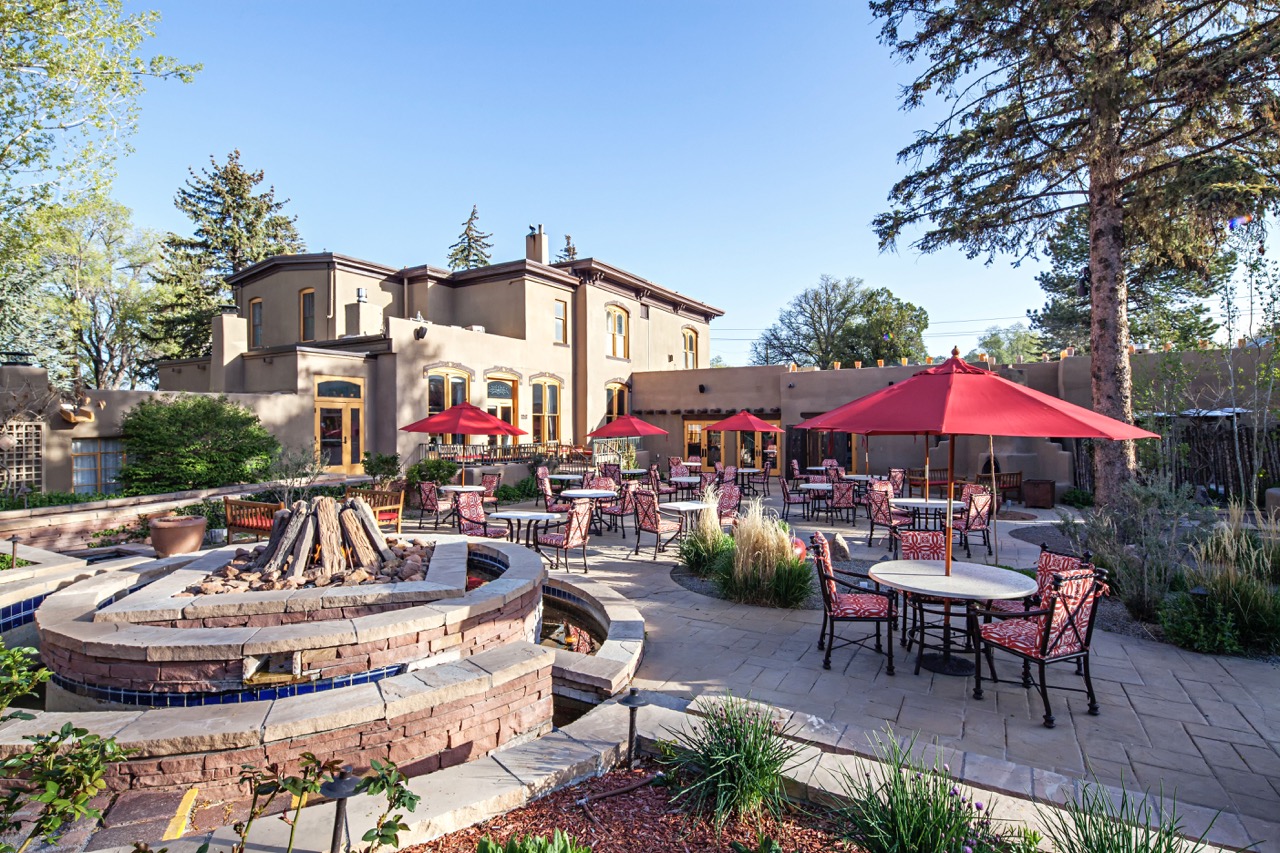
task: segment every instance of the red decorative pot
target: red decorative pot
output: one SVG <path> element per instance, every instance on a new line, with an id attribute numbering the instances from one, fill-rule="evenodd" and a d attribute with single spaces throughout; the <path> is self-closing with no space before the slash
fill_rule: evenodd
<path id="1" fill-rule="evenodd" d="M 791 544 L 795 557 L 800 560 L 806 559 L 807 555 L 807 547 L 802 539 L 793 536 L 791 540 Z"/>
<path id="2" fill-rule="evenodd" d="M 158 557 L 162 558 L 180 554 L 192 553 L 200 550 L 205 536 L 207 521 L 203 516 L 162 516 L 150 520 L 149 525 L 152 545 Z"/>

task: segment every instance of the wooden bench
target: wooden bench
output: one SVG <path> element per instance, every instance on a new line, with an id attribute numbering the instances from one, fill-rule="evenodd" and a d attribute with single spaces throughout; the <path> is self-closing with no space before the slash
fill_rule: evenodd
<path id="1" fill-rule="evenodd" d="M 1001 499 L 1005 499 L 1007 493 L 1011 492 L 1016 496 L 1012 499 L 1025 503 L 1022 486 L 1022 472 L 1000 472 L 995 475 L 996 487 Z"/>
<path id="2" fill-rule="evenodd" d="M 397 491 L 347 487 L 345 494 L 346 499 L 361 498 L 368 504 L 373 512 L 379 527 L 392 526 L 397 534 L 401 532 L 404 491 Z"/>
<path id="3" fill-rule="evenodd" d="M 284 504 L 242 500 L 224 497 L 224 512 L 226 520 L 227 538 L 228 545 L 232 542 L 235 534 L 240 533 L 254 536 L 256 542 L 264 537 L 269 537 L 272 529 L 275 513 L 284 508 Z"/>
<path id="4" fill-rule="evenodd" d="M 937 488 L 944 493 L 949 481 L 949 471 L 945 469 L 929 469 L 929 482 L 925 484 L 925 472 L 923 468 L 908 469 L 906 480 L 907 484 L 907 497 L 912 497 L 918 488 L 923 496 L 928 496 L 930 490 Z"/>

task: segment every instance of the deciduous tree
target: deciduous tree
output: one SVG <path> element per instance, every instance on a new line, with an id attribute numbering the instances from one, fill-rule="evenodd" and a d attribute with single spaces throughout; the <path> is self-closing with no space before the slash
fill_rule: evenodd
<path id="1" fill-rule="evenodd" d="M 985 354 L 990 362 L 996 364 L 1014 364 L 1038 359 L 1042 351 L 1042 345 L 1038 336 L 1019 322 L 1008 327 L 991 327 L 979 338 L 977 348 L 965 356 L 965 360 L 971 362 L 977 361 L 980 354 Z"/>
<path id="2" fill-rule="evenodd" d="M 925 226 L 913 245 L 925 252 L 956 244 L 973 256 L 1026 255 L 1041 246 L 1067 211 L 1088 209 L 1090 242 L 1092 391 L 1095 410 L 1126 421 L 1132 417 L 1127 283 L 1124 258 L 1126 244 L 1142 245 L 1178 267 L 1204 270 L 1229 217 L 1267 210 L 1280 194 L 1275 176 L 1280 164 L 1280 106 L 1275 85 L 1280 68 L 1280 8 L 1268 2 L 1110 0 L 1106 2 L 1008 2 L 1002 0 L 872 0 L 872 12 L 883 20 L 882 37 L 902 61 L 920 64 L 918 76 L 904 91 L 904 108 L 917 108 L 933 93 L 948 104 L 941 119 L 899 154 L 913 169 L 891 191 L 892 208 L 873 223 L 884 247 L 893 247 L 913 225 Z M 1096 497 L 1104 503 L 1114 499 L 1135 468 L 1133 442 L 1102 442 L 1095 453 Z"/>
<path id="3" fill-rule="evenodd" d="M 928 323 L 927 313 L 917 306 L 900 301 L 884 288 L 865 289 L 861 279 L 850 277 L 843 279 L 823 274 L 817 286 L 798 294 L 780 314 L 778 320 L 751 345 L 751 361 L 756 364 L 772 364 L 789 362 L 828 369 L 834 362 L 873 361 L 877 359 L 895 360 L 901 357 L 922 357 L 923 351 L 922 334 Z"/>
<path id="4" fill-rule="evenodd" d="M 198 172 L 190 168 L 188 180 L 175 196 L 175 206 L 190 218 L 195 229 L 189 238 L 170 233 L 162 243 L 162 261 L 156 278 L 166 296 L 154 341 L 170 359 L 207 355 L 211 344 L 211 319 L 232 297 L 225 279 L 252 264 L 272 256 L 305 251 L 305 245 L 296 228 L 296 217 L 282 213 L 289 200 L 276 200 L 274 187 L 259 188 L 265 179 L 263 170 L 248 170 L 242 165 L 239 150 L 233 150 L 222 165 L 211 155 L 210 166 Z"/>

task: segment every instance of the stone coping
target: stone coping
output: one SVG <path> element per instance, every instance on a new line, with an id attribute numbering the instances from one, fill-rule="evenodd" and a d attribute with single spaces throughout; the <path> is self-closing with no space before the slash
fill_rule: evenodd
<path id="1" fill-rule="evenodd" d="M 0 607 L 50 594 L 77 582 L 106 573 L 161 561 L 171 570 L 192 560 L 192 555 L 180 555 L 159 561 L 153 556 L 130 555 L 91 564 L 82 559 L 69 557 L 35 549 L 28 549 L 42 555 L 47 554 L 58 559 L 43 560 L 34 565 L 0 571 Z M 23 546 L 19 546 L 19 558 L 32 559 L 23 553 Z"/>
<path id="2" fill-rule="evenodd" d="M 235 592 L 187 597 L 174 597 L 179 593 L 203 581 L 209 574 L 230 562 L 242 546 L 227 546 L 203 553 L 183 568 L 153 582 L 122 600 L 98 610 L 92 617 L 95 622 L 145 623 L 233 616 L 306 611 L 376 604 L 416 605 L 448 598 L 460 598 L 466 593 L 467 547 L 466 542 L 452 541 L 435 546 L 427 573 L 429 580 L 343 587 L 315 587 L 292 590 Z M 418 537 L 403 540 L 411 544 L 435 544 L 435 540 Z"/>
<path id="3" fill-rule="evenodd" d="M 130 759 L 201 753 L 257 746 L 339 728 L 385 720 L 427 710 L 458 699 L 486 694 L 490 689 L 550 665 L 552 651 L 523 641 L 481 652 L 465 660 L 422 669 L 376 682 L 332 691 L 318 702 L 312 695 L 220 706 L 214 714 L 202 707 L 100 712 L 36 712 L 27 720 L 10 720 L 0 726 L 0 754 L 10 754 L 26 746 L 25 736 L 57 730 L 67 721 L 104 737 L 115 737 L 121 746 L 134 751 Z"/>
<path id="4" fill-rule="evenodd" d="M 581 578 L 549 576 L 544 585 L 576 597 L 595 620 L 607 628 L 607 637 L 594 655 L 586 655 L 564 650 L 556 650 L 553 677 L 557 694 L 564 695 L 567 689 L 593 693 L 597 699 L 611 697 L 630 683 L 642 660 L 645 632 L 643 617 L 637 608 L 607 585 Z M 587 696 L 574 696 L 583 699 Z"/>
<path id="5" fill-rule="evenodd" d="M 497 609 L 528 592 L 540 589 L 547 573 L 538 553 L 516 544 L 452 535 L 437 537 L 436 556 L 447 544 L 462 543 L 472 552 L 481 552 L 508 564 L 502 577 L 455 598 L 359 617 L 259 627 L 171 628 L 92 619 L 99 606 L 122 599 L 132 587 L 155 581 L 175 568 L 162 560 L 89 578 L 50 595 L 35 614 L 42 644 L 57 645 L 77 653 L 104 658 L 153 662 L 238 660 L 247 655 L 259 655 L 378 640 L 433 628 L 450 626 Z M 445 556 L 452 550 L 458 563 L 452 571 L 466 571 L 460 550 L 445 548 Z M 326 590 L 299 590 L 289 594 L 323 596 Z M 351 588 L 354 594 L 384 594 Z"/>
<path id="6" fill-rule="evenodd" d="M 611 701 L 550 734 L 528 743 L 505 747 L 481 759 L 410 779 L 408 787 L 422 798 L 418 810 L 405 816 L 408 827 L 400 837 L 403 847 L 423 843 L 488 820 L 555 791 L 607 772 L 623 760 L 628 726 L 628 710 Z M 874 760 L 837 749 L 801 729 L 796 739 L 802 742 L 800 754 L 783 772 L 789 797 L 815 804 L 828 805 L 842 801 L 842 777 L 846 773 L 856 776 L 874 769 Z M 968 787 L 985 791 L 983 798 L 1001 821 L 1015 821 L 1037 829 L 1042 824 L 1033 797 L 1047 804 L 1062 803 L 1077 783 L 1073 780 L 1052 791 L 1007 791 L 1009 780 L 994 773 L 984 778 L 975 766 L 963 780 Z M 643 692 L 652 704 L 637 711 L 638 742 L 642 750 L 656 751 L 658 743 L 696 723 L 698 708 L 668 695 Z M 335 806 L 330 801 L 303 808 L 296 835 L 298 853 L 323 853 L 328 850 Z M 353 843 L 374 826 L 383 805 L 373 797 L 356 797 L 347 801 L 348 837 Z M 239 840 L 232 827 L 224 827 L 165 843 L 171 853 L 195 853 L 207 842 L 211 849 L 228 849 Z M 277 820 L 257 823 L 249 840 L 254 849 L 285 849 L 291 827 Z M 1239 827 L 1214 826 L 1209 832 L 1209 841 L 1226 847 L 1205 847 L 1206 853 L 1245 846 L 1231 834 Z M 1199 835 L 1213 816 L 1209 809 L 1180 805 L 1187 830 Z M 792 720 L 797 716 L 788 710 L 762 706 L 779 719 Z M 103 853 L 131 853 L 132 848 L 119 847 Z M 1121 792 L 1107 789 L 1114 798 Z"/>

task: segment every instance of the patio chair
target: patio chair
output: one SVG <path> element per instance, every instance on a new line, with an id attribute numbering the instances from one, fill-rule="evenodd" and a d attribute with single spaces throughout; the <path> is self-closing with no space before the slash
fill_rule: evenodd
<path id="1" fill-rule="evenodd" d="M 844 482 L 844 474 L 843 470 L 837 466 L 828 466 L 826 469 L 826 480 L 831 483 Z"/>
<path id="2" fill-rule="evenodd" d="M 769 466 L 766 461 L 765 467 L 761 469 L 759 473 L 747 474 L 747 485 L 755 492 L 761 494 L 766 497 L 770 497 L 770 485 Z"/>
<path id="3" fill-rule="evenodd" d="M 900 530 L 909 527 L 912 521 L 911 514 L 892 508 L 887 489 L 877 488 L 872 483 L 872 487 L 868 492 L 869 527 L 868 548 L 873 543 L 875 527 L 880 526 L 886 528 L 889 542 L 889 549 L 897 555 L 898 535 Z"/>
<path id="4" fill-rule="evenodd" d="M 481 485 L 484 489 L 482 502 L 486 504 L 492 504 L 496 505 L 498 501 L 496 494 L 496 490 L 501 482 L 501 476 L 497 474 L 481 474 Z"/>
<path id="5" fill-rule="evenodd" d="M 668 458 L 669 476 L 684 476 L 682 475 L 670 473 L 676 466 L 684 466 L 683 458 L 676 456 L 669 456 Z"/>
<path id="6" fill-rule="evenodd" d="M 993 650 L 998 648 L 1023 660 L 1022 685 L 1028 689 L 1034 684 L 1038 686 L 1044 709 L 1044 726 L 1051 729 L 1055 726 L 1046 679 L 1046 665 L 1066 661 L 1078 662 L 1085 684 L 1084 689 L 1054 686 L 1059 689 L 1085 693 L 1088 700 L 1087 710 L 1090 715 L 1098 715 L 1099 707 L 1090 677 L 1089 650 L 1098 604 L 1101 597 L 1109 593 L 1104 574 L 1098 570 L 1082 570 L 1065 574 L 1054 574 L 1049 593 L 1039 609 L 1016 613 L 1006 613 L 973 607 L 969 610 L 970 630 L 975 640 L 975 680 L 973 697 L 980 701 L 983 697 L 981 663 L 985 654 L 991 682 L 999 683 L 994 666 Z M 1038 678 L 1032 681 L 1031 663 L 1037 664 Z M 980 625 L 978 619 L 987 617 L 996 620 Z"/>
<path id="7" fill-rule="evenodd" d="M 724 467 L 721 473 L 721 481 L 726 484 L 736 484 L 738 467 L 730 465 Z"/>
<path id="8" fill-rule="evenodd" d="M 422 481 L 418 485 L 420 511 L 419 518 L 420 523 L 425 521 L 425 515 L 431 513 L 434 517 L 434 528 L 439 529 L 442 507 L 437 484 L 429 481 Z"/>
<path id="9" fill-rule="evenodd" d="M 830 468 L 834 467 L 839 468 L 841 467 L 839 461 L 833 457 L 823 458 L 820 464 L 824 468 Z"/>
<path id="10" fill-rule="evenodd" d="M 558 501 L 552 490 L 551 482 L 548 478 L 544 478 L 539 481 L 540 490 L 544 501 L 544 507 L 547 512 L 558 513 L 567 512 L 572 508 L 569 503 Z"/>
<path id="11" fill-rule="evenodd" d="M 623 478 L 621 465 L 616 463 L 605 463 L 601 465 L 601 474 L 605 477 L 612 479 L 616 483 L 621 483 Z"/>
<path id="12" fill-rule="evenodd" d="M 722 461 L 717 461 L 713 463 L 713 468 L 716 473 L 722 475 L 724 471 L 724 465 Z"/>
<path id="13" fill-rule="evenodd" d="M 798 485 L 803 475 L 800 470 L 799 464 L 797 459 L 793 457 L 789 459 L 789 466 L 790 478 L 793 484 L 794 485 Z"/>
<path id="14" fill-rule="evenodd" d="M 906 469 L 902 468 L 889 468 L 888 481 L 892 486 L 894 497 L 902 497 L 906 483 L 907 473 Z"/>
<path id="15" fill-rule="evenodd" d="M 563 554 L 566 571 L 569 571 L 569 552 L 574 549 L 581 548 L 584 570 L 584 574 L 589 572 L 586 549 L 588 542 L 593 510 L 590 499 L 579 499 L 574 500 L 567 519 L 551 527 L 559 528 L 559 532 L 545 532 L 538 534 L 535 540 L 541 551 L 542 545 L 554 549 L 553 570 L 558 569 Z"/>
<path id="16" fill-rule="evenodd" d="M 460 530 L 463 535 L 495 539 L 508 538 L 509 526 L 500 527 L 487 524 L 481 494 L 477 492 L 463 492 L 457 494 L 456 505 Z"/>
<path id="17" fill-rule="evenodd" d="M 742 496 L 740 487 L 731 482 L 727 482 L 719 488 L 718 513 L 721 526 L 728 522 L 736 524 L 739 513 Z"/>
<path id="18" fill-rule="evenodd" d="M 780 485 L 784 510 L 783 519 L 788 520 L 790 506 L 797 505 L 802 508 L 802 518 L 807 521 L 809 514 L 810 501 L 807 492 L 792 493 L 785 477 L 779 475 L 778 480 Z"/>
<path id="19" fill-rule="evenodd" d="M 701 470 L 703 463 L 700 455 L 687 456 L 685 463 L 691 470 L 697 469 Z"/>
<path id="20" fill-rule="evenodd" d="M 678 476 L 682 477 L 686 476 L 690 476 L 688 467 L 686 467 L 683 463 L 675 462 L 669 466 L 669 478 Z"/>
<path id="21" fill-rule="evenodd" d="M 637 541 L 633 554 L 639 554 L 641 533 L 651 533 L 655 535 L 654 561 L 659 551 L 664 549 L 683 532 L 683 516 L 673 519 L 661 515 L 658 510 L 658 496 L 650 490 L 637 490 L 634 497 L 635 503 L 635 516 L 634 523 Z M 664 543 L 663 539 L 664 534 L 671 534 Z"/>
<path id="22" fill-rule="evenodd" d="M 993 553 L 990 541 L 990 518 L 994 497 L 989 493 L 975 492 L 970 497 L 961 516 L 953 521 L 953 528 L 966 550 L 966 557 L 971 559 L 970 534 L 981 533 L 984 545 L 987 547 L 989 556 Z"/>
<path id="23" fill-rule="evenodd" d="M 833 481 L 831 495 L 826 505 L 829 519 L 831 514 L 839 514 L 842 519 L 849 521 L 851 525 L 856 524 L 856 511 L 861 504 L 855 492 L 856 486 L 855 482 L 842 480 Z"/>
<path id="24" fill-rule="evenodd" d="M 626 538 L 625 523 L 625 518 L 634 514 L 634 496 L 639 484 L 634 481 L 629 481 L 622 485 L 619 499 L 611 502 L 598 508 L 601 517 L 608 520 L 611 531 L 621 526 L 622 538 Z"/>
<path id="25" fill-rule="evenodd" d="M 887 654 L 886 675 L 895 675 L 893 655 L 893 627 L 896 620 L 896 595 L 891 591 L 883 591 L 867 574 L 832 570 L 829 546 L 826 536 L 815 532 L 811 537 L 811 551 L 819 577 L 819 585 L 823 599 L 823 621 L 817 648 L 825 651 L 823 666 L 825 670 L 831 668 L 831 652 L 836 647 L 835 623 L 871 623 L 875 625 L 874 646 L 876 652 Z M 839 647 L 854 645 L 865 647 L 871 637 L 860 640 L 842 640 Z M 886 626 L 887 642 L 882 646 L 880 624 Z M 851 579 L 860 579 L 861 583 L 856 583 Z"/>
<path id="26" fill-rule="evenodd" d="M 925 634 L 928 616 L 939 616 L 945 619 L 952 615 L 939 606 L 946 604 L 942 598 L 904 592 L 902 607 L 902 643 L 909 653 L 914 642 L 919 642 L 915 672 L 919 675 L 923 653 L 926 647 Z M 927 560 L 938 561 L 945 560 L 946 542 L 946 532 L 939 530 L 901 530 L 898 535 L 902 560 Z M 906 628 L 908 611 L 911 615 L 911 629 Z M 955 611 L 957 616 L 964 611 Z"/>
<path id="27" fill-rule="evenodd" d="M 700 495 L 705 493 L 710 486 L 715 485 L 719 482 L 719 477 L 718 472 L 699 472 L 699 479 L 698 490 Z"/>
<path id="28" fill-rule="evenodd" d="M 1042 543 L 1036 571 L 1037 592 L 1028 598 L 1020 600 L 992 600 L 985 605 L 987 610 L 1021 615 L 1030 609 L 1041 605 L 1052 590 L 1052 579 L 1055 574 L 1066 575 L 1080 571 L 1091 571 L 1095 569 L 1091 562 L 1091 554 L 1086 550 L 1082 556 L 1066 554 L 1049 550 L 1047 544 Z"/>
<path id="29" fill-rule="evenodd" d="M 662 496 L 670 496 L 676 494 L 678 490 L 677 487 L 667 484 L 662 483 L 657 464 L 652 464 L 649 469 L 647 485 L 648 489 L 653 492 L 660 500 Z"/>

